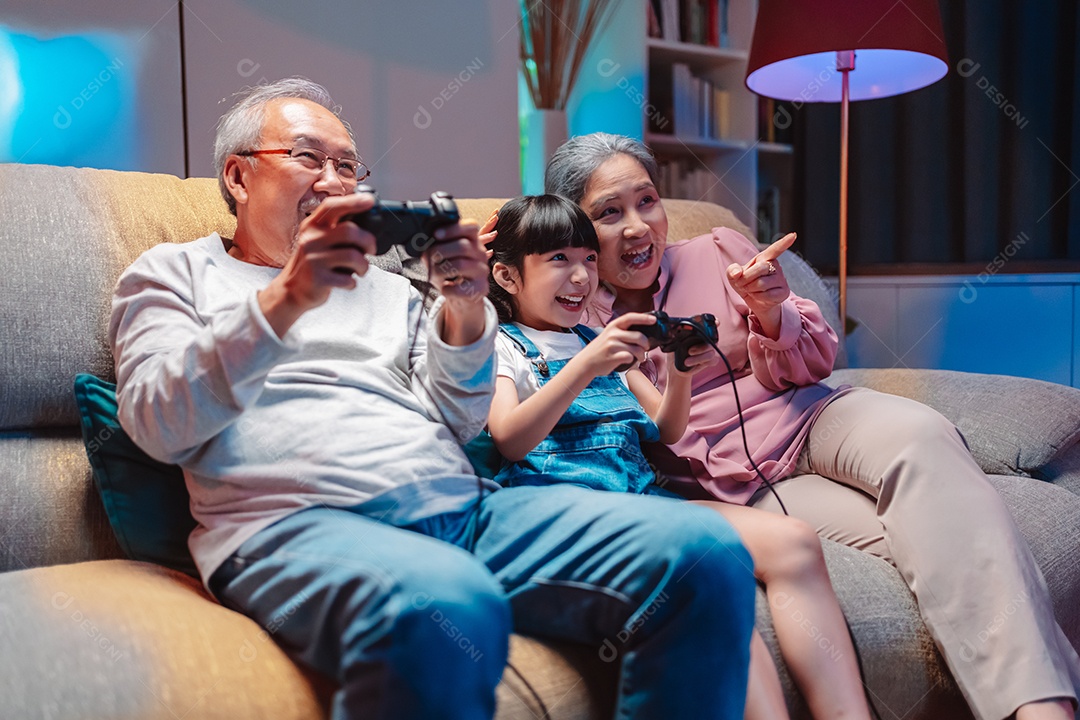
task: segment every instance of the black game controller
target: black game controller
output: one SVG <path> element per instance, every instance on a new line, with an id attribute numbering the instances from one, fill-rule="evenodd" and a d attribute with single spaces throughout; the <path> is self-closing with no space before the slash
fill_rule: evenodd
<path id="1" fill-rule="evenodd" d="M 664 352 L 674 352 L 677 369 L 684 372 L 688 370 L 685 364 L 690 348 L 699 344 L 716 344 L 718 340 L 718 332 L 714 315 L 706 313 L 688 317 L 671 317 L 661 310 L 648 313 L 656 318 L 656 323 L 652 325 L 633 325 L 628 329 L 643 333 L 649 340 L 650 349 L 658 347 Z M 629 369 L 630 364 L 616 369 L 620 372 Z"/>
<path id="2" fill-rule="evenodd" d="M 354 192 L 369 192 L 376 196 L 376 205 L 364 212 L 345 216 L 343 220 L 351 221 L 374 235 L 376 239 L 376 255 L 384 254 L 397 244 L 401 246 L 410 257 L 419 257 L 436 242 L 434 232 L 441 227 L 456 224 L 460 218 L 458 209 L 451 195 L 445 192 L 434 192 L 427 201 L 382 201 L 373 187 L 366 185 L 358 185 Z"/>

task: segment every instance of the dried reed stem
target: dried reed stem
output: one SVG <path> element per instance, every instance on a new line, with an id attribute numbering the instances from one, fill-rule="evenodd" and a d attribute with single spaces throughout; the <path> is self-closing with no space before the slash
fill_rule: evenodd
<path id="1" fill-rule="evenodd" d="M 585 55 L 593 38 L 600 30 L 617 0 L 522 0 L 521 62 L 528 88 L 536 108 L 564 110 L 570 93 L 576 81 Z"/>

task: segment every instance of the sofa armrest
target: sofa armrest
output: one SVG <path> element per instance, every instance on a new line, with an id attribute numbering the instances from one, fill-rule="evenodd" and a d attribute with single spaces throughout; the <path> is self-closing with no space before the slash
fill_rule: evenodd
<path id="1" fill-rule="evenodd" d="M 917 400 L 937 410 L 959 428 L 981 468 L 988 474 L 1017 475 L 1044 477 L 1043 467 L 1074 447 L 1080 439 L 1080 390 L 1065 386 L 1033 379 L 942 370 L 892 369 L 845 369 L 834 372 L 825 382 L 834 387 L 845 384 L 865 387 Z"/>

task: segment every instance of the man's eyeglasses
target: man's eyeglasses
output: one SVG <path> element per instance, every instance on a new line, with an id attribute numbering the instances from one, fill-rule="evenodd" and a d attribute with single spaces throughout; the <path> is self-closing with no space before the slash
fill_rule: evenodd
<path id="1" fill-rule="evenodd" d="M 235 153 L 241 156 L 254 156 L 266 154 L 284 155 L 296 160 L 306 168 L 313 171 L 322 172 L 327 161 L 333 161 L 334 169 L 342 179 L 359 182 L 365 179 L 370 175 L 370 171 L 364 163 L 357 159 L 332 157 L 320 150 L 309 147 L 296 147 L 292 148 L 251 150 Z"/>

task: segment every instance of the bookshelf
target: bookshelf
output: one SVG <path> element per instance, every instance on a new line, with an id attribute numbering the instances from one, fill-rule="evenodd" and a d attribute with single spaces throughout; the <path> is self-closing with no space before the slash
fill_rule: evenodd
<path id="1" fill-rule="evenodd" d="M 746 89 L 743 81 L 755 21 L 757 0 L 623 0 L 618 17 L 586 60 L 576 97 L 569 108 L 572 135 L 596 131 L 621 132 L 646 141 L 661 165 L 660 192 L 663 197 L 708 200 L 726 206 L 755 231 L 762 241 L 793 227 L 792 198 L 793 157 L 789 122 L 782 128 L 771 122 L 772 106 Z M 721 32 L 726 7 L 726 32 Z M 704 42 L 686 42 L 687 36 Z M 692 22 L 683 17 L 691 12 Z"/>
<path id="2" fill-rule="evenodd" d="M 672 121 L 661 128 L 654 119 L 646 119 L 643 137 L 656 154 L 661 166 L 661 193 L 668 197 L 709 200 L 729 207 L 766 242 L 787 229 L 792 221 L 791 194 L 792 162 L 789 116 L 780 113 L 780 124 L 771 122 L 776 107 L 747 90 L 743 82 L 756 13 L 756 0 L 646 0 L 645 38 L 648 98 Z"/>

